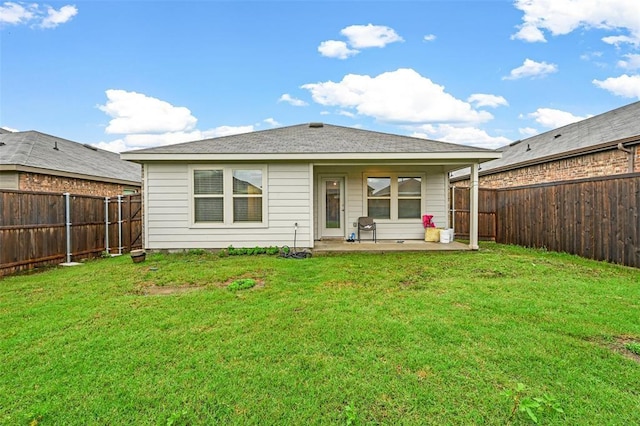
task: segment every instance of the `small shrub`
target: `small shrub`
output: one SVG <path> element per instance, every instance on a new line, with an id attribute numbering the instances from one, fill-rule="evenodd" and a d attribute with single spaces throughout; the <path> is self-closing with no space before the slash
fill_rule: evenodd
<path id="1" fill-rule="evenodd" d="M 227 249 L 220 252 L 220 257 L 230 256 L 251 255 L 258 255 L 265 254 L 274 255 L 279 253 L 278 247 L 272 247 L 274 246 L 266 247 L 261 247 L 257 246 L 253 248 L 234 248 L 231 244 Z"/>
<path id="2" fill-rule="evenodd" d="M 243 278 L 245 279 L 240 279 L 233 281 L 230 285 L 229 283 L 228 289 L 231 291 L 235 291 L 247 289 L 254 287 L 256 285 L 256 281 L 253 279 L 247 278 Z"/>
<path id="3" fill-rule="evenodd" d="M 188 252 L 188 254 L 193 255 L 202 255 L 206 253 L 207 252 L 203 249 L 190 249 Z"/>

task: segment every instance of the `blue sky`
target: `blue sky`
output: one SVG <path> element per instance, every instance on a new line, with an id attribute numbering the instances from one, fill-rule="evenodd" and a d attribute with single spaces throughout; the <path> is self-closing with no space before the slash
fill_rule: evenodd
<path id="1" fill-rule="evenodd" d="M 36 130 L 75 141 L 93 144 L 115 152 L 316 121 L 492 148 L 640 100 L 640 0 L 403 1 L 200 1 L 148 1 L 0 2 L 0 126 L 14 130 Z"/>

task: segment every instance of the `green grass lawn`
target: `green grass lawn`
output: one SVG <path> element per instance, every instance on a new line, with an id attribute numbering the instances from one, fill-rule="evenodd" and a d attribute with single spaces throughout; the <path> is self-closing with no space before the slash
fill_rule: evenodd
<path id="1" fill-rule="evenodd" d="M 533 424 L 527 413 L 519 411 L 537 398 L 554 398 L 561 411 L 532 409 L 540 424 L 640 424 L 640 358 L 629 349 L 640 340 L 640 271 L 560 254 L 484 243 L 480 252 L 345 254 L 298 260 L 264 256 L 220 257 L 214 254 L 148 255 L 146 262 L 134 264 L 128 256 L 90 261 L 83 265 L 6 278 L 0 281 L 0 424 L 155 424 Z M 248 277 L 256 282 L 252 288 L 229 291 L 228 284 Z"/>

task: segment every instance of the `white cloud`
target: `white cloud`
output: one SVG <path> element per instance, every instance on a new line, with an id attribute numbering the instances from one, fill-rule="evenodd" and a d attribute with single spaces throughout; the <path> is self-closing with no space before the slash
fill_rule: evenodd
<path id="1" fill-rule="evenodd" d="M 273 127 L 276 127 L 281 126 L 281 123 L 277 122 L 275 119 L 271 118 L 268 118 L 263 120 L 264 122 Z"/>
<path id="2" fill-rule="evenodd" d="M 372 117 L 382 121 L 408 123 L 457 122 L 477 123 L 487 121 L 494 117 L 486 111 L 477 111 L 468 103 L 458 99 L 446 92 L 443 87 L 422 76 L 412 69 L 399 69 L 395 71 L 383 73 L 374 77 L 368 75 L 348 74 L 338 83 L 330 81 L 306 84 L 301 87 L 310 91 L 315 102 L 327 106 L 336 106 L 347 109 L 354 109 L 359 114 Z"/>
<path id="3" fill-rule="evenodd" d="M 12 2 L 6 2 L 0 6 L 0 24 L 17 25 L 32 23 L 33 27 L 43 28 L 47 29 L 54 28 L 61 24 L 65 23 L 72 19 L 78 13 L 78 9 L 74 6 L 70 5 L 65 5 L 58 10 L 46 5 L 46 10 L 42 10 L 38 4 L 34 3 L 29 4 Z"/>
<path id="4" fill-rule="evenodd" d="M 255 129 L 253 125 L 248 125 L 244 126 L 221 126 L 202 132 L 202 137 L 195 140 L 210 138 L 218 137 L 227 136 L 238 134 L 247 133 L 254 131 Z"/>
<path id="5" fill-rule="evenodd" d="M 99 109 L 109 115 L 112 119 L 106 129 L 106 134 L 155 133 L 181 132 L 193 129 L 197 123 L 197 119 L 191 115 L 190 110 L 184 107 L 176 107 L 167 102 L 138 93 L 111 89 L 106 91 L 108 100 L 106 104 L 98 106 Z"/>
<path id="6" fill-rule="evenodd" d="M 359 53 L 361 48 L 384 47 L 390 43 L 404 41 L 393 29 L 388 27 L 369 24 L 367 25 L 354 25 L 346 27 L 341 30 L 341 34 L 347 37 L 347 42 L 335 40 L 322 41 L 318 48 L 318 52 L 323 56 L 341 59 L 346 59 Z"/>
<path id="7" fill-rule="evenodd" d="M 610 77 L 603 81 L 595 80 L 591 81 L 598 87 L 604 89 L 616 95 L 624 97 L 632 98 L 636 97 L 640 100 L 640 75 L 630 75 L 624 74 L 618 77 Z"/>
<path id="8" fill-rule="evenodd" d="M 582 117 L 573 115 L 571 113 L 555 109 L 545 108 L 538 108 L 536 111 L 527 115 L 530 118 L 534 118 L 536 122 L 545 127 L 550 128 L 556 128 L 589 118 L 591 116 Z"/>
<path id="9" fill-rule="evenodd" d="M 352 25 L 341 30 L 341 34 L 348 38 L 349 45 L 354 48 L 384 47 L 388 44 L 395 42 L 400 42 L 404 40 L 392 29 L 386 26 L 381 26 L 369 24 L 367 25 Z"/>
<path id="10" fill-rule="evenodd" d="M 278 102 L 286 102 L 294 106 L 305 106 L 309 105 L 305 101 L 291 97 L 289 94 L 283 94 L 278 100 Z"/>
<path id="11" fill-rule="evenodd" d="M 589 52 L 585 53 L 580 56 L 580 59 L 587 61 L 588 61 L 594 58 L 600 58 L 603 56 L 603 52 L 599 51 L 595 51 L 593 52 Z"/>
<path id="12" fill-rule="evenodd" d="M 106 134 L 123 134 L 124 137 L 110 141 L 104 141 L 96 144 L 97 147 L 115 152 L 152 147 L 224 136 L 255 131 L 254 125 L 236 126 L 221 126 L 206 130 L 200 130 L 195 128 L 197 120 L 186 107 L 176 107 L 164 101 L 138 93 L 112 89 L 105 92 L 109 101 L 104 105 L 99 105 L 98 108 L 112 118 L 105 130 Z M 263 121 L 273 125 L 279 125 L 273 118 L 268 118 Z"/>
<path id="13" fill-rule="evenodd" d="M 355 49 L 350 49 L 344 41 L 331 40 L 327 40 L 322 42 L 318 48 L 318 52 L 323 56 L 341 59 L 346 59 L 359 53 L 359 51 Z"/>
<path id="14" fill-rule="evenodd" d="M 121 152 L 130 150 L 148 148 L 211 138 L 251 132 L 255 130 L 253 125 L 245 126 L 222 126 L 203 131 L 197 130 L 186 132 L 170 132 L 159 134 L 152 134 L 148 133 L 138 134 L 129 134 L 119 139 L 107 142 L 102 142 L 95 144 L 96 147 L 114 152 Z"/>
<path id="15" fill-rule="evenodd" d="M 351 118 L 355 118 L 356 116 L 357 115 L 353 113 L 348 111 L 342 110 L 341 110 L 337 113 L 340 115 L 345 116 Z"/>
<path id="16" fill-rule="evenodd" d="M 524 127 L 526 128 L 519 128 L 518 130 L 520 134 L 524 136 L 529 137 L 533 136 L 539 133 L 537 129 L 529 127 Z"/>
<path id="17" fill-rule="evenodd" d="M 430 35 L 425 35 L 423 38 L 424 41 L 429 42 L 436 40 L 437 37 L 433 34 L 428 34 Z"/>
<path id="18" fill-rule="evenodd" d="M 507 106 L 509 105 L 507 101 L 504 97 L 495 95 L 487 94 L 472 94 L 467 100 L 467 102 L 476 104 L 476 107 L 481 107 L 486 106 L 490 107 Z"/>
<path id="19" fill-rule="evenodd" d="M 529 42 L 546 42 L 543 32 L 534 25 L 526 23 L 522 25 L 517 33 L 511 36 L 511 39 L 520 39 Z"/>
<path id="20" fill-rule="evenodd" d="M 446 124 L 442 124 L 437 126 L 429 125 L 419 126 L 412 135 L 414 137 L 419 137 L 460 144 L 481 148 L 494 149 L 508 144 L 511 142 L 508 138 L 500 136 L 496 137 L 491 136 L 484 130 L 473 127 L 459 127 Z"/>
<path id="21" fill-rule="evenodd" d="M 39 25 L 43 28 L 54 28 L 61 24 L 65 23 L 72 19 L 79 12 L 75 6 L 67 5 L 57 10 L 56 10 L 51 7 L 47 7 L 47 16 L 41 21 L 43 22 Z"/>
<path id="22" fill-rule="evenodd" d="M 537 62 L 527 58 L 521 66 L 510 71 L 510 75 L 503 77 L 503 80 L 513 80 L 530 77 L 531 78 L 542 78 L 549 74 L 557 72 L 557 66 L 554 64 L 549 64 L 545 62 Z"/>
<path id="23" fill-rule="evenodd" d="M 617 64 L 619 67 L 631 70 L 640 69 L 640 54 L 627 54 L 622 56 L 628 59 L 626 60 L 620 60 Z"/>
<path id="24" fill-rule="evenodd" d="M 6 2 L 2 5 L 0 5 L 0 23 L 5 24 L 17 25 L 26 23 L 34 18 L 37 12 L 37 5 L 33 4 L 30 4 L 26 7 L 21 4 L 10 2 Z"/>
<path id="25" fill-rule="evenodd" d="M 516 34 L 512 38 L 520 39 L 530 42 L 542 42 L 546 41 L 543 31 L 547 31 L 554 35 L 564 35 L 578 29 L 587 29 L 594 28 L 619 31 L 624 30 L 629 32 L 628 39 L 623 41 L 636 43 L 640 41 L 640 1 L 634 0 L 516 0 L 513 6 L 524 12 L 523 23 Z M 619 43 L 624 40 L 618 39 Z"/>
<path id="26" fill-rule="evenodd" d="M 12 132 L 19 132 L 19 130 L 17 129 L 6 126 L 1 126 L 0 129 L 7 130 L 5 131 Z"/>
<path id="27" fill-rule="evenodd" d="M 640 39 L 627 36 L 610 36 L 602 38 L 602 41 L 607 44 L 613 45 L 616 47 L 620 47 L 621 44 L 631 44 L 637 47 L 640 43 Z"/>

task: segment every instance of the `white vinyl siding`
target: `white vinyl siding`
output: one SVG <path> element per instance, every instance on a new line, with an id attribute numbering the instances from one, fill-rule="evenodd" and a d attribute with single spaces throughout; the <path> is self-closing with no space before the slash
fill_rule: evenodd
<path id="1" fill-rule="evenodd" d="M 145 235 L 147 236 L 146 247 L 150 249 L 160 249 L 177 250 L 195 248 L 225 248 L 231 245 L 236 247 L 275 246 L 293 246 L 294 224 L 298 223 L 296 247 L 312 247 L 311 232 L 312 204 L 310 191 L 312 179 L 308 163 L 256 164 L 234 164 L 204 163 L 196 165 L 174 162 L 176 163 L 145 163 L 145 172 L 147 180 L 145 184 L 145 213 L 147 217 Z M 205 169 L 213 169 L 217 168 L 247 170 L 262 169 L 265 183 L 262 197 L 265 201 L 262 224 L 246 223 L 232 224 L 228 226 L 197 226 L 193 224 L 191 209 L 193 200 L 191 179 L 194 168 Z"/>

